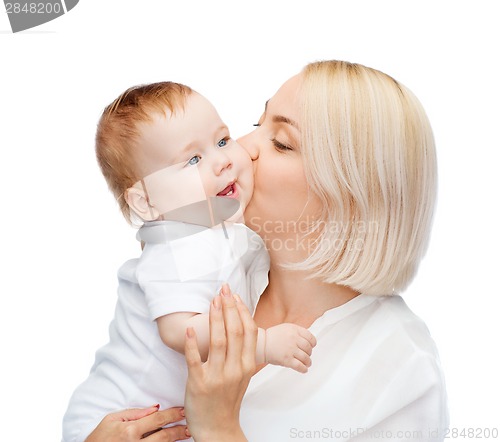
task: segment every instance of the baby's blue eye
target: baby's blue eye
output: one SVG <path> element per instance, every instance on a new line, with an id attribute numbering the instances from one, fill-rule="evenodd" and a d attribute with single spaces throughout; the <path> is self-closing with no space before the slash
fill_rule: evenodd
<path id="1" fill-rule="evenodd" d="M 192 157 L 188 162 L 189 165 L 196 165 L 201 159 L 202 158 L 198 155 L 196 155 Z"/>
<path id="2" fill-rule="evenodd" d="M 223 147 L 227 146 L 227 143 L 229 139 L 229 137 L 226 137 L 222 139 L 217 143 L 217 145 L 219 148 L 223 148 Z"/>

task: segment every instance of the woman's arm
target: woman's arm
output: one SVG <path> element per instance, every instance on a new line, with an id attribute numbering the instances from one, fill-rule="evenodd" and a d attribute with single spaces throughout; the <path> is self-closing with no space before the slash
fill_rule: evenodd
<path id="1" fill-rule="evenodd" d="M 239 414 L 242 400 L 250 380 L 256 369 L 255 355 L 257 338 L 257 328 L 248 310 L 238 297 L 231 294 L 228 285 L 223 285 L 222 296 L 215 296 L 210 309 L 210 344 L 208 360 L 202 363 L 194 329 L 189 328 L 186 333 L 185 355 L 188 367 L 188 380 L 186 390 L 185 407 L 189 430 L 197 442 L 213 441 L 224 442 L 243 442 L 247 440 L 240 427 Z"/>

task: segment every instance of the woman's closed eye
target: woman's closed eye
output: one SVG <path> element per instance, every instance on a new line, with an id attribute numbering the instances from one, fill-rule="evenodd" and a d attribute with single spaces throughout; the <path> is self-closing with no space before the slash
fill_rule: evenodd
<path id="1" fill-rule="evenodd" d="M 277 150 L 282 152 L 287 151 L 292 151 L 294 150 L 291 146 L 284 144 L 280 142 L 275 138 L 272 138 L 271 140 L 274 146 Z"/>

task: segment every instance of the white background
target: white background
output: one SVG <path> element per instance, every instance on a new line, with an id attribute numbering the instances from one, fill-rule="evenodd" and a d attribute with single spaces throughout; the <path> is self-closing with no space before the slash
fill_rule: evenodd
<path id="1" fill-rule="evenodd" d="M 161 80 L 181 81 L 200 91 L 213 102 L 235 136 L 247 133 L 258 118 L 266 101 L 284 81 L 311 61 L 334 58 L 357 62 L 385 71 L 412 89 L 424 104 L 434 128 L 438 151 L 440 179 L 438 206 L 430 248 L 414 283 L 404 296 L 411 308 L 425 320 L 439 348 L 447 381 L 452 427 L 500 427 L 498 399 L 500 394 L 498 344 L 500 334 L 499 295 L 499 156 L 500 98 L 498 1 L 383 1 L 255 1 L 82 0 L 69 14 L 25 33 L 11 34 L 6 12 L 0 6 L 0 187 L 1 193 L 0 290 L 0 392 L 1 440 L 59 441 L 61 419 L 72 390 L 86 377 L 97 348 L 105 343 L 116 296 L 116 270 L 123 261 L 139 254 L 133 231 L 122 218 L 95 162 L 93 144 L 96 122 L 104 106 L 130 85 Z"/>

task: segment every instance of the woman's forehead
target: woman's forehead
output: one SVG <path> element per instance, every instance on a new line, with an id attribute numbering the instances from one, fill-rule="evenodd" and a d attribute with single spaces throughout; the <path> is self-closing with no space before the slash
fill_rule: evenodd
<path id="1" fill-rule="evenodd" d="M 294 120 L 298 120 L 299 112 L 299 94 L 301 78 L 301 74 L 297 74 L 285 82 L 278 90 L 275 95 L 266 102 L 266 112 L 275 113 L 279 114 Z"/>

